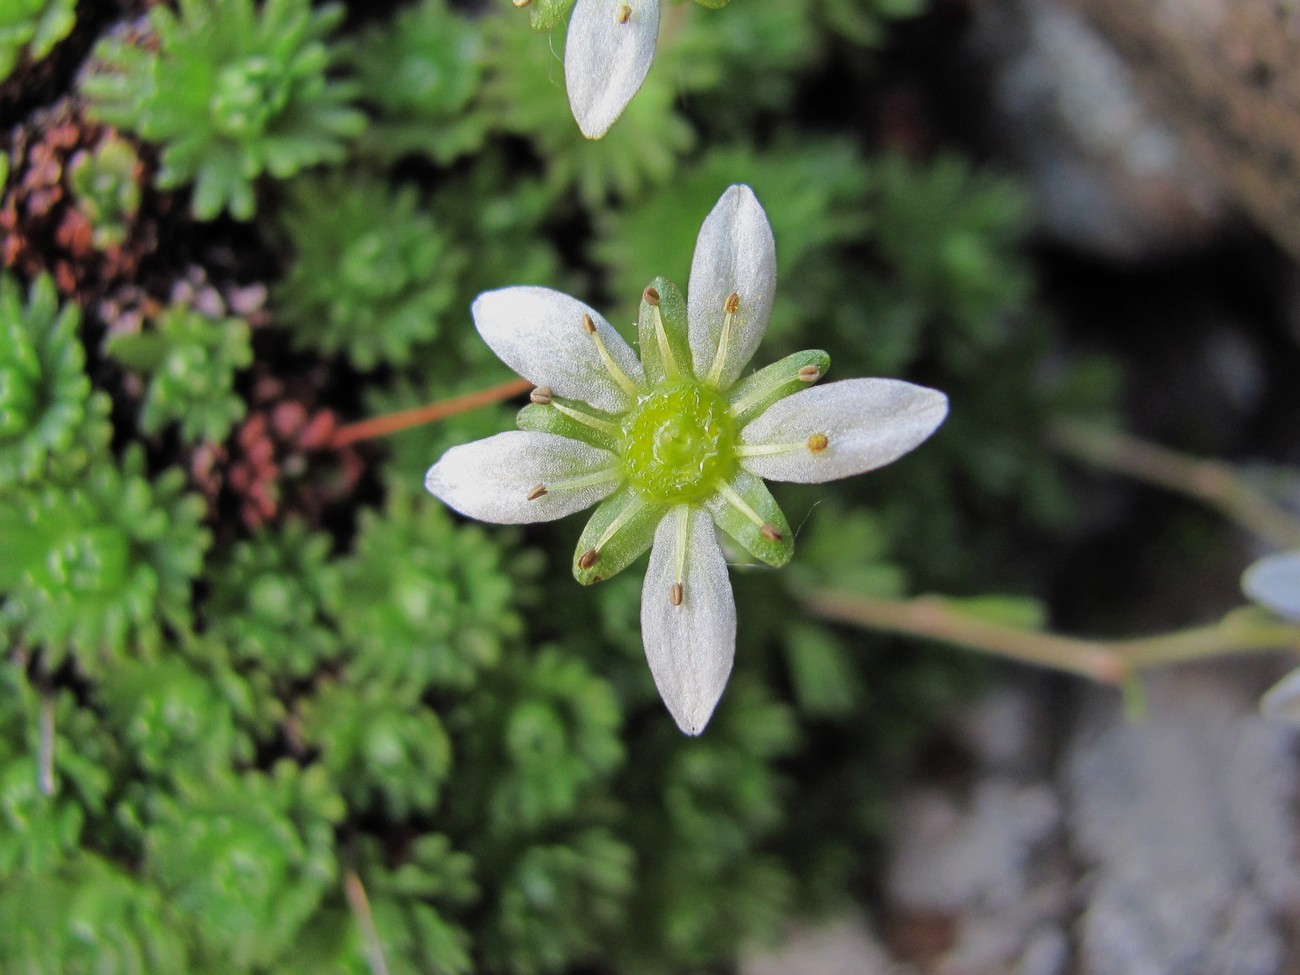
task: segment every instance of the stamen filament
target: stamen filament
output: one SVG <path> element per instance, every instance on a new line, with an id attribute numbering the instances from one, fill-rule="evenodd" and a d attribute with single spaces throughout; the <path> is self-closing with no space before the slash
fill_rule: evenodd
<path id="1" fill-rule="evenodd" d="M 645 502 L 636 498 L 616 516 L 613 522 L 609 525 L 593 548 L 598 553 L 609 541 L 628 521 L 645 507 Z"/>
<path id="2" fill-rule="evenodd" d="M 608 350 L 602 337 L 593 320 L 589 314 L 583 313 L 583 327 L 591 336 L 597 347 L 600 356 L 607 371 L 624 392 L 634 397 L 640 393 L 640 389 L 623 371 L 613 359 Z"/>
<path id="3" fill-rule="evenodd" d="M 552 493 L 558 491 L 581 489 L 606 482 L 620 480 L 624 475 L 618 467 L 610 467 L 574 477 L 546 483 L 547 492 Z"/>
<path id="4" fill-rule="evenodd" d="M 689 506 L 683 505 L 676 508 L 675 543 L 675 585 L 683 586 L 688 542 L 689 519 L 690 511 Z"/>
<path id="5" fill-rule="evenodd" d="M 652 310 L 656 337 L 661 360 L 666 377 L 670 380 L 675 380 L 679 377 L 680 372 L 671 349 L 658 305 L 653 305 Z"/>
<path id="6" fill-rule="evenodd" d="M 808 443 L 788 443 L 786 444 L 739 444 L 734 447 L 735 455 L 739 457 L 752 456 L 764 456 L 784 453 L 799 450 L 808 450 Z"/>
<path id="7" fill-rule="evenodd" d="M 617 438 L 620 434 L 620 428 L 612 423 L 590 415 L 582 411 L 552 400 L 550 404 L 556 410 L 582 424 L 596 430 Z"/>
<path id="8" fill-rule="evenodd" d="M 724 301 L 724 319 L 718 345 L 718 350 L 711 367 L 707 382 L 717 388 L 726 359 L 730 341 L 732 325 L 735 314 L 739 308 L 739 296 L 734 292 Z"/>
<path id="9" fill-rule="evenodd" d="M 718 483 L 718 492 L 723 496 L 725 500 L 761 529 L 768 523 L 733 489 L 723 481 Z"/>

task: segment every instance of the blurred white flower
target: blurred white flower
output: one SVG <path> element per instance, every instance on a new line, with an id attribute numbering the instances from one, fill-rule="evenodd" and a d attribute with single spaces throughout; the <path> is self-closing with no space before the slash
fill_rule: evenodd
<path id="1" fill-rule="evenodd" d="M 1253 564 L 1243 573 L 1242 588 L 1249 598 L 1287 619 L 1300 621 L 1300 550 L 1262 558 Z M 1263 696 L 1260 702 L 1261 711 L 1266 717 L 1287 724 L 1300 725 L 1300 667 L 1286 675 Z"/>

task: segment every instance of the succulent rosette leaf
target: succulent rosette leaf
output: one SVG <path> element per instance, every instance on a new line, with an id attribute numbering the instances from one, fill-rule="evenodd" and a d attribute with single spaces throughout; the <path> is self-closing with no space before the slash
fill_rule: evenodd
<path id="1" fill-rule="evenodd" d="M 460 513 L 498 523 L 548 522 L 599 502 L 578 542 L 572 570 L 581 584 L 606 580 L 653 546 L 643 590 L 641 620 L 646 655 L 660 695 L 683 732 L 698 735 L 707 723 L 731 674 L 737 617 L 717 527 L 763 563 L 781 567 L 793 556 L 793 534 L 762 478 L 815 484 L 864 472 L 888 464 L 924 441 L 946 417 L 948 399 L 936 390 L 888 379 L 853 379 L 816 387 L 830 363 L 826 352 L 801 352 L 741 379 L 766 329 L 775 291 L 776 259 L 773 235 L 762 207 L 748 186 L 731 186 L 708 215 L 697 239 L 687 297 L 662 277 L 645 289 L 637 325 L 642 360 L 603 317 L 580 301 L 544 288 L 516 287 L 485 293 L 472 306 L 477 331 L 501 359 L 537 386 L 518 420 L 521 429 L 450 449 L 427 473 L 426 488 Z"/>

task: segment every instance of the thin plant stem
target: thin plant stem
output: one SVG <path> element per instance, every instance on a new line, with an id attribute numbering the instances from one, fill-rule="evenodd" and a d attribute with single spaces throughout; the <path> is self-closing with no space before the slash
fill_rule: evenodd
<path id="1" fill-rule="evenodd" d="M 1300 625 L 1269 619 L 1248 608 L 1230 613 L 1217 623 L 1141 638 L 1117 640 L 1093 640 L 1025 629 L 990 621 L 959 609 L 941 598 L 930 596 L 898 600 L 831 592 L 815 592 L 805 596 L 806 605 L 816 616 L 877 630 L 935 640 L 1073 674 L 1104 684 L 1119 685 L 1137 671 L 1162 665 L 1193 661 L 1230 653 L 1300 648 Z"/>
<path id="2" fill-rule="evenodd" d="M 533 384 L 524 379 L 515 379 L 486 389 L 404 411 L 383 415 L 341 427 L 335 432 L 330 442 L 332 447 L 339 448 L 361 440 L 385 436 L 514 397 L 532 388 Z"/>
<path id="3" fill-rule="evenodd" d="M 365 953 L 372 975 L 390 975 L 364 885 L 355 870 L 348 869 L 345 874 L 345 895 L 350 907 L 360 926 Z"/>
<path id="4" fill-rule="evenodd" d="M 1250 484 L 1231 466 L 1218 461 L 1192 457 L 1126 434 L 1087 424 L 1069 422 L 1058 424 L 1051 429 L 1050 441 L 1055 448 L 1075 459 L 1195 498 L 1217 509 L 1224 515 L 1271 546 L 1282 548 L 1300 547 L 1300 520 Z"/>

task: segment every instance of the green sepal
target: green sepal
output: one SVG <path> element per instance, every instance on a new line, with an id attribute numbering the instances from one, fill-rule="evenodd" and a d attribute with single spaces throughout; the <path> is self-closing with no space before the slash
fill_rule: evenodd
<path id="1" fill-rule="evenodd" d="M 678 369 L 680 378 L 693 379 L 688 333 L 686 301 L 679 288 L 666 278 L 657 277 L 649 284 L 660 296 L 659 312 L 669 350 Z M 638 319 L 638 343 L 647 382 L 653 387 L 668 379 L 665 369 L 656 327 L 654 309 L 643 295 Z"/>
<path id="2" fill-rule="evenodd" d="M 556 27 L 568 14 L 577 0 L 531 0 L 528 6 L 530 26 L 536 31 L 549 31 Z"/>
<path id="3" fill-rule="evenodd" d="M 711 9 L 719 9 L 727 5 L 730 0 L 695 0 L 695 2 L 704 7 Z"/>
<path id="4" fill-rule="evenodd" d="M 740 381 L 727 392 L 727 399 L 733 410 L 740 404 L 743 408 L 735 417 L 738 430 L 757 417 L 775 402 L 797 391 L 814 385 L 819 380 L 807 381 L 798 378 L 799 371 L 808 366 L 815 366 L 823 378 L 829 368 L 831 358 L 824 350 L 807 350 L 795 353 L 765 367 Z"/>
<path id="5" fill-rule="evenodd" d="M 619 447 L 619 438 L 580 422 L 556 409 L 552 405 L 528 404 L 517 413 L 516 422 L 519 429 L 527 431 L 552 433 L 582 442 L 617 454 Z M 552 401 L 575 409 L 618 427 L 618 418 L 580 402 L 555 396 Z"/>
<path id="6" fill-rule="evenodd" d="M 588 585 L 608 579 L 629 565 L 650 547 L 657 527 L 666 510 L 666 506 L 647 501 L 630 484 L 624 484 L 596 508 L 580 536 L 574 555 L 573 572 L 578 582 Z M 583 555 L 594 548 L 612 524 L 635 506 L 636 509 L 600 549 L 597 561 L 587 568 L 580 568 L 579 561 Z"/>
<path id="7" fill-rule="evenodd" d="M 712 493 L 704 503 L 717 525 L 756 558 L 774 567 L 782 567 L 790 561 L 794 548 L 793 534 L 784 515 L 775 499 L 761 479 L 741 469 L 731 478 L 727 485 L 779 536 L 774 540 L 763 533 L 763 528 L 729 502 L 721 492 Z"/>

